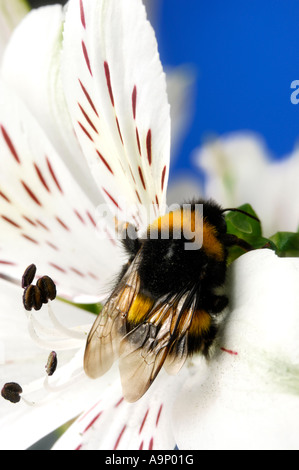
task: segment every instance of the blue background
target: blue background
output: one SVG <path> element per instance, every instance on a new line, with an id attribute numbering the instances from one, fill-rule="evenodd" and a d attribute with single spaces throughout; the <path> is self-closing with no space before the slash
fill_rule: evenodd
<path id="1" fill-rule="evenodd" d="M 264 138 L 269 151 L 273 158 L 280 158 L 292 151 L 299 135 L 299 105 L 292 104 L 290 98 L 292 93 L 291 84 L 293 80 L 299 80 L 299 0 L 148 0 L 148 4 L 157 5 L 157 16 L 154 23 L 158 39 L 160 53 L 163 64 L 171 66 L 190 64 L 195 68 L 196 76 L 193 118 L 177 158 L 173 161 L 171 177 L 184 170 L 198 171 L 192 162 L 191 156 L 194 149 L 199 147 L 209 135 L 221 135 L 228 132 L 240 130 L 249 130 L 254 131 Z M 57 3 L 57 0 L 31 0 L 32 7 L 44 3 Z"/>
<path id="2" fill-rule="evenodd" d="M 172 169 L 172 175 L 181 170 L 190 168 L 192 151 L 202 143 L 209 134 L 219 135 L 235 130 L 252 130 L 264 137 L 267 147 L 274 158 L 279 158 L 292 151 L 299 135 L 299 105 L 291 104 L 290 97 L 293 91 L 290 87 L 293 80 L 299 79 L 299 0 L 161 0 L 157 32 L 161 58 L 164 65 L 192 64 L 197 71 L 195 102 L 195 114 L 179 155 Z"/>

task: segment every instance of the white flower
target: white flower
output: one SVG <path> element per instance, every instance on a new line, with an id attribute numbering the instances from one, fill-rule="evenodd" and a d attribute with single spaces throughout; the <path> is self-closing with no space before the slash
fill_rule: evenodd
<path id="1" fill-rule="evenodd" d="M 29 8 L 27 2 L 24 0 L 0 0 L 0 61 L 2 60 L 2 56 L 7 43 L 14 29 L 17 25 L 28 12 Z"/>
<path id="2" fill-rule="evenodd" d="M 240 430 L 239 447 L 246 441 L 245 431 L 251 423 L 251 415 L 245 412 L 243 390 L 250 384 L 252 394 L 247 394 L 251 407 L 265 390 L 268 399 L 275 400 L 281 374 L 286 391 L 278 402 L 293 410 L 293 414 L 287 414 L 287 423 L 296 426 L 298 409 L 297 402 L 296 295 L 298 265 L 291 260 L 277 260 L 274 254 L 265 250 L 246 255 L 234 265 L 236 276 L 230 287 L 232 311 L 215 347 L 215 354 L 209 365 L 198 356 L 174 378 L 161 371 L 149 390 L 138 402 L 131 404 L 124 400 L 116 366 L 100 379 L 93 381 L 84 376 L 82 365 L 86 336 L 92 324 L 92 316 L 58 300 L 49 304 L 38 313 L 26 312 L 30 336 L 45 349 L 45 357 L 32 345 L 24 341 L 24 335 L 15 327 L 20 325 L 23 331 L 25 315 L 21 304 L 22 288 L 6 280 L 20 280 L 25 267 L 32 263 L 38 266 L 38 276 L 49 275 L 56 281 L 58 293 L 73 300 L 86 296 L 104 300 L 110 285 L 125 259 L 106 225 L 101 226 L 107 236 L 100 238 L 95 230 L 97 205 L 105 200 L 119 217 L 125 204 L 135 207 L 141 202 L 146 209 L 155 201 L 162 208 L 165 201 L 169 168 L 170 134 L 170 113 L 166 92 L 166 81 L 159 58 L 155 37 L 140 0 L 70 0 L 66 12 L 58 6 L 32 12 L 17 31 L 6 52 L 0 84 L 0 273 L 5 279 L 0 281 L 1 313 L 3 326 L 0 350 L 4 364 L 1 380 L 5 383 L 15 381 L 22 385 L 21 401 L 17 406 L 1 401 L 1 445 L 5 449 L 27 448 L 40 437 L 72 418 L 79 417 L 56 445 L 54 449 L 173 449 L 176 443 L 181 448 L 217 447 L 221 445 L 213 429 L 209 429 L 209 413 L 217 425 L 217 413 L 202 404 L 208 397 L 218 411 L 222 431 L 226 425 L 232 436 L 234 430 L 231 416 L 237 415 Z M 39 378 L 51 351 L 58 352 L 58 368 L 53 377 Z M 235 409 L 227 414 L 226 382 L 235 387 Z M 264 444 L 270 447 L 278 441 L 275 426 L 281 420 L 277 412 L 268 431 L 271 438 Z M 282 284 L 286 290 L 290 301 L 283 322 L 281 314 L 286 296 L 277 289 Z M 142 227 L 147 223 L 144 216 L 133 211 L 130 215 Z M 252 426 L 255 431 L 250 447 L 259 446 L 260 431 Z M 268 409 L 260 405 L 260 421 L 268 417 Z M 274 285 L 265 283 L 263 276 L 271 274 Z M 206 423 L 207 434 L 203 438 L 202 423 Z M 198 403 L 197 396 L 202 392 L 202 402 Z M 33 363 L 27 375 L 28 360 Z M 184 393 L 179 393 L 184 382 L 186 386 Z M 276 328 L 280 319 L 284 328 Z M 270 321 L 273 310 L 276 322 Z M 290 341 L 284 351 L 286 337 Z M 171 414 L 176 400 L 175 415 Z M 18 334 L 19 344 L 13 340 Z M 32 30 L 39 40 L 33 39 Z M 61 69 L 57 60 L 61 56 Z"/>
<path id="3" fill-rule="evenodd" d="M 279 258 L 269 250 L 259 250 L 247 254 L 238 259 L 232 266 L 229 278 L 229 290 L 231 294 L 231 310 L 220 339 L 219 350 L 205 373 L 196 371 L 193 377 L 188 379 L 176 403 L 174 417 L 176 442 L 179 448 L 188 449 L 263 450 L 298 449 L 299 424 L 299 323 L 298 319 L 299 305 L 298 285 L 299 279 L 299 259 Z"/>
<path id="4" fill-rule="evenodd" d="M 170 117 L 165 78 L 160 62 L 154 33 L 146 18 L 144 8 L 139 0 L 127 0 L 122 6 L 116 1 L 72 0 L 64 11 L 59 5 L 33 11 L 15 32 L 7 48 L 1 72 L 0 93 L 0 123 L 1 173 L 0 177 L 1 273 L 5 279 L 20 280 L 25 267 L 34 262 L 38 267 L 37 277 L 46 274 L 55 280 L 59 294 L 72 300 L 105 298 L 115 277 L 125 260 L 125 255 L 117 246 L 109 231 L 109 226 L 104 225 L 105 239 L 96 232 L 97 216 L 96 207 L 105 200 L 118 215 L 123 199 L 127 205 L 159 203 L 161 208 L 165 199 L 169 167 Z M 17 408 L 2 400 L 3 413 L 1 444 L 4 448 L 26 448 L 38 438 L 86 410 L 86 414 L 76 426 L 85 426 L 79 442 L 73 448 L 106 446 L 110 448 L 173 448 L 175 443 L 169 423 L 169 408 L 183 377 L 178 380 L 165 380 L 162 373 L 150 393 L 134 406 L 123 401 L 118 374 L 114 372 L 97 381 L 90 380 L 82 372 L 82 356 L 87 335 L 93 320 L 89 314 L 79 313 L 86 326 L 74 329 L 65 324 L 64 314 L 69 317 L 74 307 L 58 302 L 43 308 L 43 314 L 27 314 L 30 336 L 48 352 L 43 358 L 43 369 L 51 349 L 58 352 L 58 368 L 53 378 L 39 379 L 25 387 L 24 383 L 30 379 L 25 366 L 19 371 L 21 357 L 28 366 L 27 359 L 34 358 L 30 374 L 41 369 L 40 353 L 30 350 L 24 355 L 22 334 L 18 345 L 14 345 L 12 334 L 7 334 L 20 316 L 22 289 L 3 281 L 0 286 L 9 311 L 8 325 L 2 336 L 4 370 L 3 383 L 18 380 L 23 387 L 22 399 Z M 97 434 L 96 444 L 89 434 L 96 429 L 94 412 L 99 413 L 99 399 L 110 423 L 112 410 L 118 410 L 117 424 L 103 439 Z M 91 179 L 89 166 L 95 179 Z"/>
<path id="5" fill-rule="evenodd" d="M 262 139 L 253 133 L 236 132 L 221 137 L 205 145 L 195 153 L 196 162 L 205 171 L 206 177 L 205 193 L 206 197 L 213 197 L 226 207 L 235 207 L 246 203 L 250 203 L 262 221 L 265 236 L 271 236 L 278 230 L 291 231 L 297 231 L 299 224 L 299 211 L 297 201 L 299 197 L 297 179 L 299 167 L 299 158 L 298 149 L 294 150 L 291 155 L 279 160 L 273 160 Z"/>

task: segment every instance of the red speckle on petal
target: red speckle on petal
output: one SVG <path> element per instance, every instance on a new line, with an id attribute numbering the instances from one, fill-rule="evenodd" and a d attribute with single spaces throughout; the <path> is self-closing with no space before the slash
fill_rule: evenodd
<path id="1" fill-rule="evenodd" d="M 153 436 L 150 440 L 149 444 L 149 448 L 147 449 L 152 450 L 153 450 L 154 441 Z"/>
<path id="2" fill-rule="evenodd" d="M 1 191 L 0 192 L 0 197 L 2 197 L 6 202 L 11 203 L 10 199 Z"/>
<path id="3" fill-rule="evenodd" d="M 21 236 L 32 243 L 37 244 L 39 244 L 39 242 L 31 237 L 25 234 L 21 234 L 23 235 Z"/>
<path id="4" fill-rule="evenodd" d="M 71 267 L 70 270 L 74 272 L 76 274 L 81 277 L 85 277 L 85 276 L 82 272 L 77 269 L 73 267 Z"/>
<path id="5" fill-rule="evenodd" d="M 8 261 L 2 260 L 0 260 L 0 264 L 5 265 L 17 266 L 16 265 L 16 263 Z"/>
<path id="6" fill-rule="evenodd" d="M 84 86 L 80 80 L 79 81 L 80 85 L 90 105 L 97 116 L 98 118 L 99 116 L 97 110 L 89 94 Z"/>
<path id="7" fill-rule="evenodd" d="M 140 204 L 142 204 L 142 202 L 139 194 L 137 190 L 135 190 L 136 195 Z"/>
<path id="8" fill-rule="evenodd" d="M 56 217 L 56 219 L 61 226 L 67 231 L 70 231 L 70 228 L 65 224 L 63 220 L 62 220 L 58 217 Z"/>
<path id="9" fill-rule="evenodd" d="M 113 450 L 116 450 L 118 447 L 121 439 L 126 429 L 126 425 L 124 425 L 115 443 Z"/>
<path id="10" fill-rule="evenodd" d="M 140 179 L 142 183 L 144 190 L 146 190 L 146 187 L 144 178 L 142 170 L 140 166 L 138 168 Z"/>
<path id="11" fill-rule="evenodd" d="M 143 450 L 143 447 L 144 443 L 142 440 L 139 447 L 139 450 Z"/>
<path id="12" fill-rule="evenodd" d="M 114 107 L 114 98 L 112 90 L 111 79 L 109 66 L 107 62 L 105 60 L 104 65 L 105 73 L 107 85 L 110 97 L 111 102 L 113 107 Z"/>
<path id="13" fill-rule="evenodd" d="M 116 116 L 116 122 L 118 130 L 119 135 L 120 137 L 120 141 L 121 139 L 122 144 L 124 144 L 120 128 L 118 119 Z"/>
<path id="14" fill-rule="evenodd" d="M 87 49 L 85 44 L 83 40 L 81 44 L 82 45 L 82 49 L 85 61 L 89 71 L 91 75 L 92 77 L 93 75 L 91 68 L 90 61 Z"/>
<path id="15" fill-rule="evenodd" d="M 149 130 L 147 136 L 146 141 L 147 153 L 149 165 L 151 165 L 152 161 L 152 137 L 151 130 Z"/>
<path id="16" fill-rule="evenodd" d="M 26 191 L 27 193 L 30 197 L 37 205 L 42 206 L 41 202 L 40 201 L 35 194 L 25 182 L 21 180 L 21 183 L 23 187 Z"/>
<path id="17" fill-rule="evenodd" d="M 110 166 L 106 160 L 101 153 L 97 150 L 96 151 L 99 157 L 104 164 L 111 173 L 111 174 L 115 174 L 114 173 Z"/>
<path id="18" fill-rule="evenodd" d="M 124 397 L 121 397 L 119 401 L 118 399 L 118 401 L 115 405 L 115 409 L 116 408 L 124 401 Z"/>
<path id="19" fill-rule="evenodd" d="M 48 186 L 44 177 L 41 171 L 36 163 L 34 163 L 34 166 L 37 174 L 39 178 L 39 179 L 44 187 L 49 193 L 50 191 L 49 186 Z"/>
<path id="20" fill-rule="evenodd" d="M 138 149 L 140 156 L 142 155 L 141 150 L 140 140 L 139 135 L 138 129 L 136 126 L 136 138 Z"/>
<path id="21" fill-rule="evenodd" d="M 66 270 L 60 266 L 57 266 L 59 265 L 53 263 L 49 263 L 50 266 L 61 272 L 66 274 Z"/>
<path id="22" fill-rule="evenodd" d="M 166 167 L 165 165 L 162 172 L 161 181 L 161 188 L 163 192 L 164 187 L 166 172 Z"/>
<path id="23" fill-rule="evenodd" d="M 2 215 L 1 214 L 2 219 L 8 223 L 16 228 L 21 229 L 21 226 L 17 223 L 11 219 L 6 216 Z"/>
<path id="24" fill-rule="evenodd" d="M 135 121 L 136 118 L 136 112 L 137 96 L 137 88 L 135 84 L 132 95 L 132 103 L 133 117 Z"/>
<path id="25" fill-rule="evenodd" d="M 139 431 L 139 435 L 141 433 L 147 418 L 149 411 L 149 409 L 147 409 L 147 410 L 142 421 Z"/>
<path id="26" fill-rule="evenodd" d="M 156 425 L 157 427 L 160 419 L 160 418 L 163 406 L 163 404 L 161 404 L 161 405 L 158 412 L 156 420 Z"/>
<path id="27" fill-rule="evenodd" d="M 15 148 L 10 137 L 9 136 L 5 128 L 1 125 L 1 131 L 5 141 L 12 155 L 19 165 L 21 162 L 21 161 Z"/>
<path id="28" fill-rule="evenodd" d="M 94 227 L 98 227 L 97 226 L 96 222 L 92 216 L 89 212 L 90 211 L 87 211 L 87 215 L 89 219 Z"/>
<path id="29" fill-rule="evenodd" d="M 94 132 L 98 134 L 98 130 L 97 129 L 91 120 L 88 115 L 83 108 L 79 102 L 78 105 L 84 117 L 89 125 L 93 130 Z"/>
<path id="30" fill-rule="evenodd" d="M 84 11 L 83 0 L 80 0 L 80 12 L 81 22 L 84 28 L 86 29 L 85 13 Z"/>
<path id="31" fill-rule="evenodd" d="M 221 347 L 220 349 L 224 352 L 228 353 L 228 354 L 237 356 L 238 354 L 239 353 L 232 350 L 229 350 L 225 348 Z"/>
<path id="32" fill-rule="evenodd" d="M 86 129 L 81 122 L 78 121 L 78 123 L 82 130 L 89 139 L 93 142 L 95 141 L 93 139 L 87 130 Z"/>
<path id="33" fill-rule="evenodd" d="M 87 432 L 95 423 L 100 417 L 102 413 L 102 411 L 100 411 L 92 420 L 87 426 L 84 430 L 83 433 L 83 434 Z"/>
<path id="34" fill-rule="evenodd" d="M 61 186 L 59 182 L 52 166 L 48 158 L 46 158 L 47 163 L 48 167 L 48 168 L 53 179 L 57 187 L 62 194 L 63 194 L 63 191 Z"/>
<path id="35" fill-rule="evenodd" d="M 111 195 L 103 186 L 102 189 L 112 202 L 119 210 L 122 210 L 118 203 L 117 202 Z"/>

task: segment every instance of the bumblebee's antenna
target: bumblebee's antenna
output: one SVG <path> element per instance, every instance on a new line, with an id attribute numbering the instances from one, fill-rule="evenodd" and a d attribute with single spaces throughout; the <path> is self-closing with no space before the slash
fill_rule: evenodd
<path id="1" fill-rule="evenodd" d="M 222 213 L 228 211 L 232 211 L 241 213 L 248 216 L 249 217 L 257 221 L 258 222 L 260 222 L 260 220 L 255 216 L 251 214 L 250 214 L 247 212 L 240 209 L 234 208 L 226 208 L 221 211 Z"/>

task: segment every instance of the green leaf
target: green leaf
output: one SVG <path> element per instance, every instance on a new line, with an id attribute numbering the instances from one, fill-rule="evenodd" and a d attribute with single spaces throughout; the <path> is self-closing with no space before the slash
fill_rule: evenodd
<path id="1" fill-rule="evenodd" d="M 250 244 L 254 249 L 258 249 L 266 247 L 275 250 L 276 247 L 274 242 L 262 236 L 262 228 L 261 223 L 256 213 L 248 203 L 236 208 L 244 212 L 229 212 L 226 217 L 227 233 L 234 235 Z M 229 264 L 246 252 L 243 249 L 237 246 L 234 246 L 229 249 L 228 265 Z M 252 215 L 255 219 L 249 216 L 248 214 Z"/>
<path id="2" fill-rule="evenodd" d="M 276 246 L 276 255 L 283 257 L 299 257 L 299 232 L 278 232 L 269 238 Z"/>
<path id="3" fill-rule="evenodd" d="M 75 307 L 89 312 L 93 314 L 97 315 L 102 311 L 103 305 L 99 303 L 90 304 L 76 303 L 72 302 L 61 297 L 58 297 L 59 300 L 63 302 L 67 303 Z"/>

